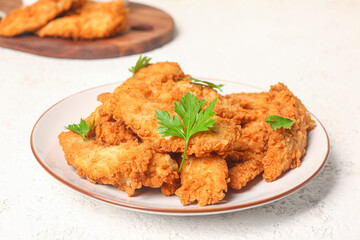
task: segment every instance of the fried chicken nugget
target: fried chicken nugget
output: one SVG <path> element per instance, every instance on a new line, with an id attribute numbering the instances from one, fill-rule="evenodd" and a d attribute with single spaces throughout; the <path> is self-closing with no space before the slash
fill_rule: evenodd
<path id="1" fill-rule="evenodd" d="M 85 119 L 87 124 L 94 124 L 93 128 L 87 135 L 87 137 L 92 137 L 100 144 L 107 145 L 117 145 L 122 142 L 133 141 L 138 141 L 137 135 L 122 122 L 117 122 L 111 117 L 113 116 L 108 115 L 103 111 L 101 106 L 98 106 L 95 111 L 91 113 L 89 117 Z M 97 100 L 103 103 L 110 98 L 111 94 L 109 93 L 101 93 L 97 98 Z"/>
<path id="2" fill-rule="evenodd" d="M 268 136 L 265 124 L 266 123 L 261 120 L 250 122 L 242 126 L 242 134 L 240 140 L 237 142 L 234 153 L 230 154 L 227 158 L 235 164 L 229 169 L 230 181 L 229 186 L 234 189 L 240 189 L 246 185 L 250 181 L 258 175 L 263 172 L 264 168 L 262 161 L 265 155 L 267 148 L 267 140 Z"/>
<path id="3" fill-rule="evenodd" d="M 234 152 L 230 154 L 226 158 L 229 164 L 229 171 L 230 181 L 229 186 L 234 189 L 240 189 L 246 185 L 250 181 L 263 172 L 264 167 L 263 166 L 262 160 L 266 153 L 268 136 L 265 124 L 265 116 L 268 108 L 269 94 L 265 92 L 259 93 L 239 93 L 226 95 L 222 99 L 222 104 L 218 110 L 217 114 L 232 119 L 239 124 L 241 124 L 241 136 L 234 146 Z"/>
<path id="4" fill-rule="evenodd" d="M 72 13 L 66 15 L 66 16 L 53 20 L 36 32 L 38 36 L 43 37 L 49 36 L 56 37 L 71 38 L 75 40 L 80 39 L 86 39 L 90 40 L 93 39 L 111 37 L 125 30 L 127 23 L 128 9 L 124 7 L 124 2 L 120 0 L 116 1 L 110 2 L 99 2 L 87 1 L 83 6 Z"/>
<path id="5" fill-rule="evenodd" d="M 235 163 L 235 165 L 234 166 L 230 168 L 229 172 L 230 180 L 229 186 L 234 189 L 238 190 L 245 186 L 248 182 L 252 180 L 260 174 L 262 173 L 264 168 L 262 162 L 263 154 L 255 154 L 248 152 L 246 152 L 248 160 L 243 160 L 239 162 Z"/>
<path id="6" fill-rule="evenodd" d="M 170 81 L 178 82 L 182 80 L 187 76 L 183 72 L 178 63 L 174 62 L 158 62 L 154 64 L 150 64 L 136 72 L 133 77 L 130 78 L 125 81 L 114 90 L 114 94 L 119 92 L 127 90 L 125 89 L 133 88 L 138 91 L 144 91 L 138 93 L 141 95 L 153 95 L 156 93 L 155 89 L 161 89 L 163 83 Z M 145 82 L 147 87 L 143 87 Z"/>
<path id="7" fill-rule="evenodd" d="M 88 179 L 92 183 L 108 184 L 113 185 L 126 192 L 130 196 L 134 194 L 135 190 L 145 186 L 156 188 L 162 187 L 163 184 L 166 183 L 164 192 L 170 195 L 169 190 L 171 185 L 177 185 L 179 176 L 177 172 L 178 166 L 176 162 L 167 154 L 156 153 L 146 145 L 130 141 L 111 146 L 105 146 L 98 144 L 94 139 L 87 139 L 85 142 L 80 135 L 72 132 L 62 132 L 59 136 L 59 142 L 63 149 L 68 164 L 74 166 L 77 170 L 77 174 Z"/>
<path id="8" fill-rule="evenodd" d="M 237 124 L 246 124 L 244 123 L 255 121 L 263 117 L 268 108 L 269 96 L 268 92 L 252 93 L 247 93 L 241 92 L 243 93 L 238 93 L 230 94 L 226 95 L 221 98 L 219 103 L 215 108 L 216 114 L 224 118 L 230 119 L 234 120 Z"/>
<path id="9" fill-rule="evenodd" d="M 97 143 L 106 146 L 115 145 L 119 145 L 120 143 L 133 142 L 139 142 L 137 135 L 123 123 L 115 122 L 112 117 L 105 114 L 101 111 L 101 107 L 97 107 L 97 108 L 86 120 L 87 124 L 94 124 L 94 128 L 87 134 L 87 137 L 91 137 L 95 139 Z M 161 191 L 165 196 L 169 196 L 174 194 L 176 190 L 179 186 L 179 181 L 178 177 L 173 178 L 173 175 L 169 175 L 169 179 L 165 180 L 161 186 Z M 153 168 L 159 167 L 158 166 L 161 161 L 165 169 L 168 163 L 160 160 L 165 160 L 161 158 L 162 154 L 157 154 L 153 157 L 159 160 L 153 162 Z M 152 174 L 151 178 L 147 177 L 146 179 L 151 179 L 160 181 L 161 175 L 156 178 L 156 172 L 154 171 L 149 172 Z M 106 100 L 109 94 L 105 93 L 98 96 L 98 100 L 102 102 Z M 147 186 L 151 186 L 151 184 L 145 182 L 144 185 Z"/>
<path id="10" fill-rule="evenodd" d="M 240 189 L 264 170 L 263 178 L 268 182 L 276 180 L 282 173 L 290 168 L 294 168 L 300 166 L 300 159 L 305 153 L 305 148 L 307 140 L 307 132 L 314 128 L 314 123 L 306 109 L 299 99 L 292 94 L 284 84 L 280 83 L 271 87 L 271 90 L 267 93 L 244 93 L 228 95 L 224 97 L 222 102 L 223 106 L 218 109 L 220 115 L 231 119 L 242 124 L 242 136 L 234 148 L 235 152 L 229 155 L 228 158 L 234 165 L 229 171 L 231 181 L 228 186 L 236 189 Z M 274 130 L 265 122 L 266 116 L 276 115 L 292 119 L 295 122 L 291 130 L 283 129 Z"/>
<path id="11" fill-rule="evenodd" d="M 268 150 L 263 160 L 264 168 L 263 178 L 265 178 L 267 182 L 275 181 L 281 174 L 281 173 L 291 168 L 292 169 L 300 166 L 300 160 L 306 151 L 305 149 L 307 141 L 307 133 L 315 127 L 315 123 L 311 118 L 305 107 L 299 99 L 282 83 L 278 83 L 277 85 L 272 86 L 269 93 L 271 100 L 269 104 L 268 116 L 275 115 L 291 119 L 295 122 L 290 129 L 286 129 L 282 128 L 277 130 L 272 130 L 269 125 L 267 128 L 269 133 Z"/>
<path id="12" fill-rule="evenodd" d="M 98 143 L 106 146 L 113 145 L 117 145 L 124 142 L 130 141 L 137 142 L 138 138 L 136 134 L 123 123 L 121 122 L 116 122 L 113 118 L 102 111 L 102 107 L 100 105 L 89 117 L 85 119 L 87 124 L 94 124 L 93 129 L 86 135 L 89 137 L 93 137 Z"/>
<path id="13" fill-rule="evenodd" d="M 221 200 L 225 197 L 225 192 L 227 192 L 228 174 L 228 168 L 225 160 L 218 156 L 210 156 L 202 158 L 190 157 L 185 161 L 181 174 L 181 187 L 174 193 L 180 197 L 180 202 L 184 205 L 190 202 L 198 201 L 198 206 L 205 206 L 209 204 L 214 204 Z"/>
<path id="14" fill-rule="evenodd" d="M 69 10 L 73 6 L 81 6 L 86 0 L 39 0 L 39 1 L 29 6 L 19 9 L 13 11 L 3 19 L 0 23 L 0 36 L 12 37 L 19 34 L 26 32 L 32 32 L 37 30 L 45 25 L 50 21 L 63 12 Z"/>
<path id="15" fill-rule="evenodd" d="M 184 152 L 185 146 L 185 142 L 183 138 L 172 136 L 165 138 L 161 137 L 161 136 L 157 129 L 159 125 L 158 125 L 155 112 L 156 109 L 167 111 L 174 116 L 174 112 L 172 108 L 169 104 L 154 103 L 143 99 L 136 98 L 126 93 L 120 95 L 116 95 L 108 102 L 104 104 L 105 113 L 106 112 L 119 122 L 123 122 L 128 126 L 144 141 L 160 152 Z M 206 156 L 215 151 L 216 152 L 223 155 L 231 151 L 235 140 L 240 133 L 237 130 L 235 123 L 227 119 L 223 119 L 219 117 L 213 117 L 217 120 L 214 125 L 209 131 L 196 133 L 189 141 L 188 150 L 187 149 L 189 155 L 194 154 L 197 156 Z"/>
<path id="16" fill-rule="evenodd" d="M 170 136 L 166 138 L 162 138 L 157 129 L 158 127 L 155 111 L 157 109 L 169 112 L 171 116 L 174 115 L 173 106 L 175 101 L 177 101 L 188 92 L 190 92 L 200 98 L 204 98 L 208 103 L 218 97 L 220 97 L 215 90 L 197 85 L 192 84 L 188 81 L 180 81 L 185 77 L 178 64 L 165 62 L 153 64 L 140 70 L 134 77 L 129 79 L 115 90 L 111 97 L 106 100 L 103 105 L 103 111 L 114 118 L 118 122 L 122 122 L 133 130 L 142 140 L 146 142 L 159 152 L 184 152 L 185 144 L 185 140 L 179 137 Z M 197 133 L 189 140 L 188 155 L 194 154 L 198 157 L 209 156 L 213 151 L 220 155 L 225 155 L 233 150 L 233 145 L 240 135 L 240 128 L 231 120 L 215 116 L 216 121 L 213 127 L 210 131 Z"/>
<path id="17" fill-rule="evenodd" d="M 190 92 L 199 98 L 204 99 L 208 102 L 221 97 L 214 89 L 197 85 L 191 84 L 190 81 L 186 81 L 183 79 L 191 77 L 190 75 L 185 75 L 179 65 L 179 64 L 172 62 L 160 62 L 153 64 L 151 64 L 139 70 L 133 77 L 128 79 L 121 85 L 114 90 L 114 94 L 120 94 L 123 92 L 129 92 L 133 95 L 149 100 L 170 105 L 173 106 L 174 101 L 178 101 L 182 97 L 188 92 Z"/>

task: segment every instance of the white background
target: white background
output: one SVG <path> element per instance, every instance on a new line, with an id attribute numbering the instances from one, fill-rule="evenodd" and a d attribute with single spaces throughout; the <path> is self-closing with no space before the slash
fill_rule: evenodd
<path id="1" fill-rule="evenodd" d="M 0 48 L 0 235 L 2 239 L 188 239 L 356 239 L 360 234 L 360 152 L 359 148 L 360 140 L 360 1 L 347 0 L 319 1 L 217 1 L 154 0 L 142 1 L 165 10 L 174 17 L 177 29 L 175 39 L 161 48 L 145 53 L 156 61 L 178 61 L 185 72 L 193 75 L 237 81 L 265 88 L 279 81 L 284 82 L 323 123 L 330 137 L 331 149 L 327 164 L 319 176 L 303 189 L 286 198 L 265 206 L 235 213 L 198 217 L 170 217 L 131 212 L 106 205 L 72 191 L 55 180 L 43 170 L 32 155 L 29 142 L 31 129 L 42 113 L 52 105 L 68 95 L 94 86 L 126 79 L 130 74 L 127 69 L 135 63 L 139 55 L 112 59 L 96 60 L 67 60 L 42 57 Z"/>

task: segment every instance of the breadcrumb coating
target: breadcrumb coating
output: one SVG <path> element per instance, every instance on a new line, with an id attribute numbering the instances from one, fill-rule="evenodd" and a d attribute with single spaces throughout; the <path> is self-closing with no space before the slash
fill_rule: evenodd
<path id="1" fill-rule="evenodd" d="M 60 14 L 68 10 L 74 6 L 80 7 L 86 0 L 39 0 L 39 1 L 31 5 L 23 7 L 24 8 L 14 10 L 3 19 L 1 20 L 0 25 L 0 36 L 12 37 L 21 34 L 25 32 L 31 32 L 35 31 L 44 26 Z"/>

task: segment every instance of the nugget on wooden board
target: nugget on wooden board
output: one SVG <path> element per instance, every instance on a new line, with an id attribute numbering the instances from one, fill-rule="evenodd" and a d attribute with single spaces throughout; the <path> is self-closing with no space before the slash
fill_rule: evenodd
<path id="1" fill-rule="evenodd" d="M 98 2 L 88 1 L 81 7 L 63 17 L 53 20 L 36 32 L 37 36 L 44 37 L 48 36 L 53 37 L 57 37 L 70 38 L 75 40 L 80 39 L 85 39 L 89 40 L 94 39 L 110 37 L 115 35 L 125 30 L 127 23 L 128 9 L 124 7 L 124 2 L 120 0 L 116 1 L 110 2 Z"/>
<path id="2" fill-rule="evenodd" d="M 56 17 L 60 14 L 68 10 L 74 6 L 80 6 L 86 1 L 82 0 L 39 0 L 39 1 L 31 5 L 23 7 L 22 9 L 18 9 L 14 10 L 3 19 L 1 20 L 0 25 L 0 36 L 12 37 L 25 32 L 32 32 L 37 30 L 45 25 Z"/>

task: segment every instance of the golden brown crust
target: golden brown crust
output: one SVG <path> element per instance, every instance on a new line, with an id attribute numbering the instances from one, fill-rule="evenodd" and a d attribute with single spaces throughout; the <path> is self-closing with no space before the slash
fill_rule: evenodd
<path id="1" fill-rule="evenodd" d="M 0 23 L 0 35 L 10 37 L 26 32 L 32 32 L 37 30 L 45 25 L 50 21 L 60 14 L 70 9 L 74 5 L 80 6 L 79 5 L 83 4 L 84 0 L 39 0 L 39 1 L 29 6 L 19 9 L 13 11 L 3 19 Z"/>
<path id="2" fill-rule="evenodd" d="M 214 204 L 224 198 L 227 191 L 228 175 L 228 170 L 226 162 L 224 159 L 218 156 L 208 156 L 210 157 L 199 158 L 191 157 L 185 161 L 181 174 L 181 187 L 174 193 L 179 196 L 182 204 L 184 205 L 190 202 L 197 201 L 199 206 L 205 206 L 209 204 Z"/>
<path id="3" fill-rule="evenodd" d="M 294 168 L 300 166 L 300 159 L 305 153 L 305 148 L 307 140 L 307 132 L 314 128 L 314 123 L 311 119 L 309 114 L 301 101 L 292 94 L 284 84 L 280 83 L 272 86 L 270 92 L 256 93 L 244 93 L 227 95 L 222 100 L 222 105 L 218 110 L 219 115 L 233 119 L 234 121 L 242 124 L 242 135 L 234 148 L 234 152 L 227 157 L 232 166 L 229 172 L 231 180 L 229 186 L 236 189 L 240 189 L 264 170 L 263 178 L 268 182 L 276 180 L 282 173 L 290 168 Z M 274 130 L 265 122 L 266 116 L 276 115 L 294 120 L 295 122 L 291 130 L 280 129 Z"/>
<path id="4" fill-rule="evenodd" d="M 89 137 L 94 137 L 96 141 L 100 144 L 108 146 L 111 145 L 117 145 L 121 143 L 129 141 L 133 141 L 137 142 L 138 138 L 134 132 L 130 129 L 122 122 L 117 122 L 110 116 L 103 112 L 101 106 L 96 108 L 96 110 L 87 118 L 85 120 L 89 125 L 94 123 L 94 127 L 91 132 L 86 135 Z"/>
<path id="5" fill-rule="evenodd" d="M 164 154 L 154 153 L 147 145 L 129 141 L 118 145 L 108 146 L 99 145 L 94 139 L 87 139 L 85 142 L 80 135 L 72 132 L 62 132 L 59 136 L 59 142 L 63 149 L 68 164 L 74 166 L 77 170 L 77 174 L 88 179 L 92 183 L 108 184 L 113 185 L 127 192 L 130 196 L 134 194 L 135 190 L 140 188 L 144 185 L 149 187 L 158 188 L 162 186 L 164 182 L 169 184 L 173 184 L 178 180 L 177 165 L 176 161 L 172 160 L 168 154 Z"/>
<path id="6" fill-rule="evenodd" d="M 244 123 L 255 121 L 264 116 L 264 112 L 268 109 L 269 96 L 268 92 L 262 92 L 260 93 L 239 93 L 229 94 L 222 97 L 220 102 L 217 105 L 215 109 L 216 110 L 216 114 L 224 118 L 230 119 L 234 120 L 236 124 L 246 124 Z"/>
<path id="7" fill-rule="evenodd" d="M 206 99 L 206 104 L 220 96 L 212 89 L 189 83 L 189 81 L 178 81 L 186 76 L 182 72 L 178 64 L 165 62 L 154 64 L 140 70 L 134 77 L 129 79 L 115 90 L 111 97 L 107 98 L 103 105 L 103 111 L 114 118 L 118 122 L 123 122 L 135 132 L 142 140 L 146 142 L 159 152 L 183 152 L 185 147 L 184 138 L 170 136 L 163 139 L 157 129 L 159 126 L 157 122 L 155 111 L 157 109 L 169 112 L 170 115 L 174 115 L 173 106 L 175 101 L 177 101 L 188 92 L 194 93 L 197 97 Z M 199 157 L 208 156 L 213 152 L 222 155 L 232 152 L 234 145 L 240 135 L 240 128 L 231 120 L 215 116 L 216 122 L 210 131 L 197 133 L 189 140 L 188 155 L 194 154 Z"/>
<path id="8" fill-rule="evenodd" d="M 152 160 L 149 165 L 149 169 L 145 173 L 145 178 L 142 185 L 150 187 L 155 188 L 161 187 L 162 192 L 167 196 L 173 195 L 175 192 L 173 189 L 178 186 L 179 178 L 179 174 L 177 173 L 178 165 L 176 161 L 171 158 L 168 154 L 154 153 Z M 164 187 L 164 183 L 166 184 Z M 146 144 L 141 144 L 144 145 Z"/>
<path id="9" fill-rule="evenodd" d="M 93 39 L 111 37 L 125 30 L 127 25 L 127 18 L 129 10 L 124 8 L 124 2 L 120 0 L 116 1 L 110 2 L 98 2 L 88 1 L 81 7 L 63 17 L 54 20 L 50 22 L 45 26 L 40 29 L 37 33 L 38 36 L 43 37 L 49 36 L 56 37 L 71 38 L 75 40 L 80 39 L 85 39 L 89 40 Z"/>
<path id="10" fill-rule="evenodd" d="M 272 86 L 269 93 L 272 100 L 269 104 L 268 116 L 275 115 L 291 119 L 295 122 L 290 129 L 284 129 L 272 130 L 268 125 L 267 128 L 269 133 L 268 150 L 263 160 L 264 168 L 264 172 L 263 176 L 268 182 L 276 180 L 282 173 L 290 168 L 295 168 L 300 166 L 300 159 L 306 152 L 305 148 L 307 141 L 307 131 L 314 129 L 314 122 L 311 118 L 305 107 L 298 98 L 294 96 L 284 84 L 280 83 L 279 84 Z"/>
<path id="11" fill-rule="evenodd" d="M 197 201 L 199 206 L 214 204 L 224 198 L 228 185 L 235 189 L 240 189 L 262 172 L 266 181 L 274 181 L 285 171 L 299 166 L 301 157 L 305 154 L 305 149 L 308 131 L 314 128 L 314 123 L 303 104 L 281 83 L 271 87 L 270 92 L 233 94 L 222 96 L 212 89 L 192 84 L 183 78 L 190 76 L 184 74 L 177 63 L 164 62 L 150 65 L 140 70 L 111 93 L 99 94 L 98 99 L 102 104 L 85 120 L 89 125 L 95 118 L 95 128 L 87 135 L 89 139 L 84 143 L 79 135 L 72 133 L 61 133 L 59 137 L 68 163 L 76 167 L 79 175 L 87 177 L 91 182 L 114 185 L 132 195 L 135 190 L 143 186 L 160 187 L 164 196 L 178 195 L 182 204 Z M 208 103 L 217 97 L 215 124 L 209 131 L 197 133 L 190 139 L 187 152 L 188 156 L 181 172 L 181 187 L 177 171 L 178 165 L 174 159 L 179 159 L 184 151 L 185 144 L 182 138 L 170 136 L 165 138 L 161 137 L 157 129 L 158 125 L 155 113 L 156 109 L 167 111 L 174 116 L 173 106 L 174 101 L 178 101 L 186 92 L 191 92 Z M 270 114 L 293 119 L 295 122 L 291 130 L 274 130 L 264 121 Z"/>
<path id="12" fill-rule="evenodd" d="M 163 185 L 161 187 L 161 191 L 164 196 L 169 196 L 174 195 L 176 191 L 180 186 L 180 179 L 178 178 L 173 181 L 174 182 L 168 183 L 163 183 Z"/>
<path id="13" fill-rule="evenodd" d="M 240 189 L 262 172 L 263 172 L 263 165 L 262 161 L 264 156 L 266 152 L 268 134 L 265 125 L 266 124 L 262 118 L 258 118 L 260 119 L 243 125 L 242 131 L 242 135 L 240 139 L 237 143 L 234 153 L 230 154 L 227 158 L 228 160 L 233 162 L 234 166 L 231 167 L 229 171 L 230 178 L 231 180 L 229 184 L 230 187 L 236 189 Z"/>
<path id="14" fill-rule="evenodd" d="M 240 189 L 262 172 L 263 172 L 263 166 L 262 161 L 267 149 L 267 142 L 268 136 L 265 124 L 265 117 L 268 107 L 268 102 L 269 98 L 268 93 L 265 92 L 261 93 L 244 93 L 232 94 L 224 96 L 220 109 L 219 114 L 230 118 L 242 125 L 240 139 L 236 142 L 233 153 L 229 154 L 227 157 L 230 167 L 229 171 L 230 181 L 229 186 L 234 189 Z"/>
<path id="15" fill-rule="evenodd" d="M 262 158 L 262 154 L 258 155 L 254 154 L 248 161 L 244 161 L 236 162 L 234 166 L 230 168 L 229 172 L 230 180 L 229 186 L 234 189 L 238 190 L 245 186 L 250 181 L 263 172 L 263 165 L 261 160 Z"/>

